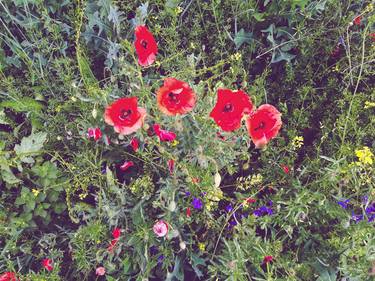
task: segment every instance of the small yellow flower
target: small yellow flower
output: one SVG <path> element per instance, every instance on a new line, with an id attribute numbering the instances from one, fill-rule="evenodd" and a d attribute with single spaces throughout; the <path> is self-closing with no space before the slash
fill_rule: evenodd
<path id="1" fill-rule="evenodd" d="M 73 96 L 72 95 L 71 100 L 74 102 L 78 101 L 77 100 L 77 98 Z"/>
<path id="2" fill-rule="evenodd" d="M 301 136 L 296 136 L 292 141 L 292 147 L 295 148 L 299 148 L 303 146 L 304 142 L 304 138 Z"/>
<path id="3" fill-rule="evenodd" d="M 175 139 L 175 140 L 172 141 L 171 144 L 172 147 L 177 146 L 179 143 L 179 141 Z"/>
<path id="4" fill-rule="evenodd" d="M 183 10 L 179 5 L 176 9 L 176 13 L 177 15 L 181 13 Z"/>
<path id="5" fill-rule="evenodd" d="M 371 151 L 367 146 L 364 146 L 363 149 L 361 149 L 355 150 L 355 153 L 359 160 L 362 164 L 367 164 L 372 165 L 373 163 L 373 159 L 374 155 Z"/>
<path id="6" fill-rule="evenodd" d="M 81 194 L 79 194 L 79 198 L 82 200 L 87 197 L 87 194 L 83 193 Z"/>
<path id="7" fill-rule="evenodd" d="M 199 250 L 203 252 L 204 251 L 206 247 L 204 243 L 199 242 L 198 245 Z"/>
<path id="8" fill-rule="evenodd" d="M 196 47 L 196 46 L 192 41 L 190 44 L 190 48 L 193 49 L 197 48 Z"/>
<path id="9" fill-rule="evenodd" d="M 367 109 L 375 107 L 375 102 L 365 101 L 365 104 L 364 109 Z"/>
<path id="10" fill-rule="evenodd" d="M 36 198 L 40 192 L 40 190 L 36 189 L 32 189 L 32 193 L 33 193 Z"/>

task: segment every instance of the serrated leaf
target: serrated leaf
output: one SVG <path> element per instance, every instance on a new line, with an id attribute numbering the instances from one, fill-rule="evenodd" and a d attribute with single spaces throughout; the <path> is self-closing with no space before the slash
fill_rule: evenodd
<path id="1" fill-rule="evenodd" d="M 234 42 L 235 44 L 237 49 L 241 47 L 242 44 L 246 43 L 250 43 L 252 41 L 253 37 L 253 33 L 251 32 L 245 32 L 243 28 L 235 35 Z"/>
<path id="2" fill-rule="evenodd" d="M 120 24 L 123 20 L 123 16 L 122 18 L 123 12 L 117 10 L 119 9 L 115 6 L 110 6 L 110 10 L 108 16 L 108 20 L 113 23 L 118 33 L 120 29 Z"/>
<path id="3" fill-rule="evenodd" d="M 43 146 L 43 145 L 47 138 L 47 134 L 43 132 L 38 132 L 40 133 L 33 133 L 29 136 L 22 139 L 20 144 L 15 145 L 14 151 L 16 152 L 17 156 L 19 156 L 22 162 L 29 163 L 33 163 L 32 155 L 33 156 L 38 155 Z"/>
<path id="4" fill-rule="evenodd" d="M 148 9 L 149 3 L 147 2 L 145 3 L 140 5 L 136 10 L 136 17 L 133 19 L 131 21 L 133 25 L 133 27 L 144 24 L 148 14 Z"/>
<path id="5" fill-rule="evenodd" d="M 17 97 L 13 100 L 4 101 L 0 103 L 0 107 L 5 107 L 10 108 L 18 112 L 38 112 L 42 110 L 44 106 L 40 103 L 29 97 L 25 97 L 18 99 Z"/>

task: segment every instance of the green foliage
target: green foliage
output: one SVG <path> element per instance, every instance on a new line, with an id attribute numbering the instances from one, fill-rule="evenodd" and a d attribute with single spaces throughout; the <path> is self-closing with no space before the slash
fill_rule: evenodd
<path id="1" fill-rule="evenodd" d="M 0 274 L 6 271 L 17 272 L 21 280 L 237 280 L 372 280 L 375 262 L 373 225 L 369 210 L 375 199 L 374 167 L 375 137 L 373 62 L 374 44 L 371 36 L 374 32 L 373 4 L 369 1 L 308 0 L 246 1 L 231 0 L 195 1 L 160 0 L 144 2 L 105 0 L 53 1 L 19 0 L 0 2 Z M 250 95 L 255 107 L 269 102 L 282 112 L 282 129 L 263 151 L 255 149 L 244 126 L 234 132 L 221 132 L 209 115 L 216 102 L 218 88 L 242 89 Z M 170 117 L 161 113 L 156 102 L 156 93 L 166 77 L 175 77 L 189 84 L 197 96 L 197 105 L 188 115 Z M 120 136 L 103 119 L 105 108 L 116 99 L 136 95 L 139 107 L 148 109 L 145 125 L 132 135 Z M 140 67 L 134 45 L 134 26 L 146 24 L 155 37 L 159 47 L 156 61 L 147 68 Z M 178 135 L 175 142 L 161 142 L 151 129 L 155 122 Z M 162 238 L 155 236 L 153 226 L 158 219 L 168 223 L 168 234 Z M 103 135 L 98 141 L 87 137 L 88 128 L 100 128 Z M 42 268 L 41 261 L 47 257 L 53 260 L 54 269 L 50 272 Z M 272 215 L 256 216 L 255 211 L 263 206 L 271 207 Z M 130 147 L 131 138 L 137 138 L 140 145 L 136 152 Z M 104 277 L 96 276 L 95 271 L 101 265 L 107 270 Z M 124 172 L 120 168 L 125 160 L 135 164 Z M 114 238 L 112 232 L 116 227 L 121 229 L 120 238 Z M 358 14 L 362 17 L 360 26 L 351 23 Z M 194 208 L 193 199 L 202 201 L 202 208 Z M 175 168 L 169 171 L 168 160 L 174 160 Z M 346 209 L 337 203 L 350 199 Z M 265 256 L 273 256 L 272 262 L 265 262 Z"/>

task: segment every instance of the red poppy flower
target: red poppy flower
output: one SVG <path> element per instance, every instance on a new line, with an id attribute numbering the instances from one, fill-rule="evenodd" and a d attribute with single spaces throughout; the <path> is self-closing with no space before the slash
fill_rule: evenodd
<path id="1" fill-rule="evenodd" d="M 165 114 L 171 116 L 179 114 L 185 114 L 193 109 L 195 105 L 196 101 L 196 96 L 192 89 L 190 88 L 188 84 L 182 81 L 178 80 L 174 78 L 167 78 L 164 80 L 164 84 L 157 92 L 157 103 L 160 110 Z"/>
<path id="2" fill-rule="evenodd" d="M 136 38 L 134 43 L 137 55 L 138 55 L 138 62 L 140 65 L 145 67 L 150 65 L 155 61 L 158 50 L 157 44 L 152 34 L 148 29 L 146 26 L 142 25 L 141 26 L 137 26 L 135 29 L 135 36 Z"/>
<path id="3" fill-rule="evenodd" d="M 282 124 L 281 118 L 281 114 L 274 106 L 267 104 L 262 105 L 248 118 L 246 123 L 249 134 L 255 144 L 256 148 L 263 148 L 271 139 L 275 138 L 278 133 L 280 129 Z"/>
<path id="4" fill-rule="evenodd" d="M 121 229 L 120 228 L 116 228 L 112 231 L 112 235 L 114 239 L 118 239 L 120 237 L 121 233 Z"/>
<path id="5" fill-rule="evenodd" d="M 0 276 L 0 281 L 17 281 L 18 279 L 16 278 L 16 274 L 13 272 L 6 272 L 1 275 Z"/>
<path id="6" fill-rule="evenodd" d="M 134 165 L 133 161 L 125 161 L 120 167 L 121 170 L 124 171 L 128 170 L 130 167 L 134 166 Z"/>
<path id="7" fill-rule="evenodd" d="M 105 109 L 104 118 L 106 123 L 112 126 L 114 126 L 114 130 L 118 133 L 123 135 L 127 135 L 132 133 L 136 131 L 141 128 L 144 122 L 146 115 L 146 110 L 143 108 L 137 106 L 137 97 L 132 97 L 128 98 L 121 98 L 117 100 L 111 104 Z"/>
<path id="8" fill-rule="evenodd" d="M 217 102 L 210 114 L 210 118 L 211 116 L 219 127 L 220 126 L 222 130 L 227 131 L 234 131 L 240 127 L 242 118 L 244 114 L 249 114 L 252 110 L 253 106 L 251 102 L 250 97 L 244 92 L 240 90 L 236 91 L 232 91 L 228 89 L 218 89 L 218 95 Z"/>
<path id="9" fill-rule="evenodd" d="M 265 256 L 263 260 L 264 265 L 265 264 L 269 263 L 273 261 L 273 257 L 271 256 Z"/>
<path id="10" fill-rule="evenodd" d="M 51 259 L 47 258 L 46 258 L 42 260 L 42 264 L 45 269 L 49 271 L 52 271 L 53 270 L 52 261 Z"/>
<path id="11" fill-rule="evenodd" d="M 176 134 L 172 132 L 165 130 L 160 129 L 160 125 L 158 124 L 154 124 L 153 127 L 155 134 L 159 137 L 160 141 L 164 141 L 171 142 L 176 139 Z"/>
<path id="12" fill-rule="evenodd" d="M 353 21 L 354 24 L 359 26 L 360 24 L 361 26 L 361 16 L 357 16 Z"/>
<path id="13" fill-rule="evenodd" d="M 374 41 L 375 43 L 375 33 L 373 33 L 369 34 L 369 35 L 373 42 Z"/>
<path id="14" fill-rule="evenodd" d="M 175 163 L 176 162 L 172 159 L 168 160 L 168 166 L 170 174 L 173 174 Z"/>
<path id="15" fill-rule="evenodd" d="M 101 128 L 88 128 L 88 132 L 87 134 L 89 138 L 94 138 L 95 141 L 97 141 L 102 137 L 102 133 L 100 129 Z"/>
<path id="16" fill-rule="evenodd" d="M 189 206 L 186 211 L 186 216 L 189 218 L 191 215 L 191 209 Z"/>
<path id="17" fill-rule="evenodd" d="M 132 147 L 134 152 L 136 152 L 138 150 L 139 146 L 139 142 L 137 138 L 132 138 L 130 144 Z"/>
<path id="18" fill-rule="evenodd" d="M 281 165 L 281 167 L 283 170 L 285 174 L 289 174 L 290 170 L 288 166 L 286 165 Z"/>

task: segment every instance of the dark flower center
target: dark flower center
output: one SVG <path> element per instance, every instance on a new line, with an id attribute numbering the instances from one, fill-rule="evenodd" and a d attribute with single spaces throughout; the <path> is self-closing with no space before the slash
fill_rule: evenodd
<path id="1" fill-rule="evenodd" d="M 148 44 L 146 40 L 141 40 L 140 45 L 141 43 L 142 47 L 144 47 L 146 49 Z"/>
<path id="2" fill-rule="evenodd" d="M 223 111 L 224 112 L 229 112 L 233 111 L 233 105 L 230 103 L 228 103 L 224 106 Z"/>
<path id="3" fill-rule="evenodd" d="M 123 109 L 122 109 L 119 116 L 120 120 L 124 120 L 129 119 L 131 114 L 132 114 L 132 110 L 130 109 L 127 110 Z"/>
<path id="4" fill-rule="evenodd" d="M 257 130 L 265 128 L 265 122 L 260 122 L 258 126 L 258 127 L 255 128 L 254 131 L 258 131 Z"/>
<path id="5" fill-rule="evenodd" d="M 178 96 L 179 95 L 172 92 L 171 91 L 168 95 L 169 100 L 174 103 L 179 103 Z"/>

